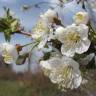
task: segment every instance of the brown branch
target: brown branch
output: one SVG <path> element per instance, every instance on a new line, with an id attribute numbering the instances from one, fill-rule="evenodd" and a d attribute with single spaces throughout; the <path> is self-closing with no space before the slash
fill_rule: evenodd
<path id="1" fill-rule="evenodd" d="M 26 35 L 27 36 L 31 36 L 31 33 L 18 30 L 17 32 L 16 30 L 13 34 L 17 33 L 18 34 Z"/>

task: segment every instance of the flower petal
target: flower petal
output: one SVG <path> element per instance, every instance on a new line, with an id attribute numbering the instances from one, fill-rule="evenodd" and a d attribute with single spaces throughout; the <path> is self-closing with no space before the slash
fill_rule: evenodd
<path id="1" fill-rule="evenodd" d="M 73 57 L 75 53 L 75 48 L 74 50 L 75 47 L 72 48 L 72 46 L 70 46 L 66 44 L 67 45 L 62 45 L 61 50 L 62 54 L 69 57 Z"/>
<path id="2" fill-rule="evenodd" d="M 72 66 L 72 67 L 77 73 L 77 69 L 79 69 L 79 64 L 71 58 L 67 57 L 68 56 L 63 56 L 62 59 L 62 63 L 66 62 L 65 63 L 64 65 L 67 66 L 70 65 L 68 66 Z M 66 64 L 67 65 L 65 65 L 65 64 Z"/>
<path id="3" fill-rule="evenodd" d="M 77 27 L 79 28 L 77 29 L 80 35 L 81 39 L 85 39 L 88 38 L 88 26 L 85 25 L 85 24 L 81 24 Z"/>
<path id="4" fill-rule="evenodd" d="M 85 52 L 89 49 L 91 43 L 90 40 L 86 39 L 87 40 L 83 40 L 78 43 L 76 49 L 76 53 L 81 54 Z"/>
<path id="5" fill-rule="evenodd" d="M 61 59 L 56 57 L 55 57 L 53 58 L 52 58 L 46 61 L 41 61 L 40 63 L 41 67 L 46 68 L 44 69 L 52 70 L 56 68 L 61 65 L 60 61 L 61 63 Z"/>

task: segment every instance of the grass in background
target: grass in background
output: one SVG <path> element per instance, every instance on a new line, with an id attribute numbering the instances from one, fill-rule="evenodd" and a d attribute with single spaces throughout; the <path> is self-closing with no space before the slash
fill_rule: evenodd
<path id="1" fill-rule="evenodd" d="M 16 75 L 16 74 L 10 71 L 10 69 L 6 68 L 2 69 L 0 69 L 0 96 L 96 96 L 96 70 L 92 70 L 85 73 L 85 78 L 89 80 L 89 82 L 83 85 L 81 85 L 81 87 L 75 90 L 68 90 L 68 92 L 59 92 L 61 91 L 57 89 L 56 85 L 52 84 L 49 79 L 42 74 L 43 73 L 38 74 L 35 76 L 30 73 L 30 72 L 23 74 Z"/>

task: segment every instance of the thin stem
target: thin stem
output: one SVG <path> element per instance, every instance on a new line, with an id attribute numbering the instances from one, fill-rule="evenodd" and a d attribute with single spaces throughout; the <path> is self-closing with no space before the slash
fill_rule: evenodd
<path id="1" fill-rule="evenodd" d="M 38 44 L 40 42 L 38 41 L 34 41 L 32 42 L 21 46 L 23 47 L 30 46 L 28 45 L 34 44 Z"/>
<path id="2" fill-rule="evenodd" d="M 29 52 L 28 60 L 29 68 L 28 69 L 30 70 L 31 59 L 30 59 L 32 54 L 32 50 L 40 43 L 38 42 L 36 42 L 32 47 L 30 51 Z"/>
<path id="3" fill-rule="evenodd" d="M 89 26 L 94 33 L 95 31 L 92 26 L 90 22 L 89 25 Z"/>
<path id="4" fill-rule="evenodd" d="M 24 47 L 28 46 L 34 43 L 32 42 L 27 44 L 26 44 L 21 47 Z"/>
<path id="5" fill-rule="evenodd" d="M 29 36 L 31 36 L 31 33 L 21 31 L 21 34 Z"/>
<path id="6" fill-rule="evenodd" d="M 27 35 L 25 36 L 31 36 L 31 33 L 21 31 L 17 31 L 12 34 L 18 33 L 17 34 Z"/>

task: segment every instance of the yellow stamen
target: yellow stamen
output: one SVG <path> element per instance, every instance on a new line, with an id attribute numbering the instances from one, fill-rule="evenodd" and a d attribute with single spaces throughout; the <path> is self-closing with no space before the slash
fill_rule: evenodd
<path id="1" fill-rule="evenodd" d="M 13 57 L 5 50 L 4 49 L 3 56 L 5 62 L 12 61 L 13 59 Z"/>
<path id="2" fill-rule="evenodd" d="M 80 37 L 78 33 L 74 32 L 70 32 L 69 35 L 68 33 L 66 37 L 65 35 L 65 40 L 69 41 L 70 42 L 76 42 L 80 40 Z"/>
<path id="3" fill-rule="evenodd" d="M 83 20 L 84 18 L 85 17 L 81 14 L 77 13 L 76 16 L 78 19 Z"/>

